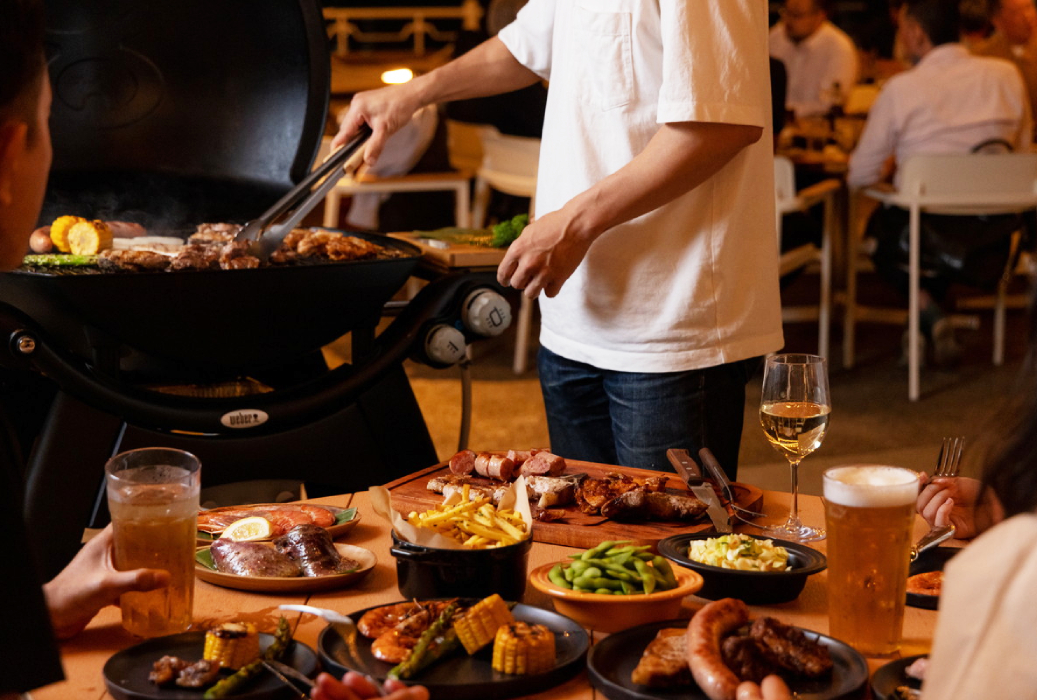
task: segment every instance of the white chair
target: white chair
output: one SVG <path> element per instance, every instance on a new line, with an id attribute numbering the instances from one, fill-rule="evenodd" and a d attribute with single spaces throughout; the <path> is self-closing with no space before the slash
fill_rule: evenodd
<path id="1" fill-rule="evenodd" d="M 534 214 L 540 139 L 536 138 L 504 135 L 492 127 L 486 127 L 479 132 L 483 151 L 483 159 L 476 173 L 472 226 L 478 229 L 484 225 L 491 189 L 515 196 L 530 197 L 529 213 L 531 220 Z M 517 374 L 522 374 L 527 370 L 529 338 L 532 321 L 533 301 L 522 295 L 516 330 L 516 344 L 512 370 Z"/>
<path id="2" fill-rule="evenodd" d="M 342 197 L 363 193 L 380 193 L 450 191 L 455 193 L 455 226 L 467 228 L 470 224 L 470 182 L 473 172 L 461 170 L 438 172 L 414 173 L 391 177 L 378 177 L 365 174 L 362 166 L 355 174 L 346 174 L 335 186 L 325 199 L 324 216 L 324 226 L 330 228 L 338 228 Z M 324 137 L 317 162 L 322 162 L 330 152 L 331 137 Z"/>
<path id="3" fill-rule="evenodd" d="M 453 169 L 474 174 L 481 164 L 483 156 L 481 134 L 484 130 L 495 128 L 489 125 L 446 119 L 448 158 Z"/>
<path id="4" fill-rule="evenodd" d="M 1003 154 L 931 155 L 914 156 L 901 166 L 901 189 L 868 188 L 862 193 L 885 204 L 901 207 L 909 211 L 909 295 L 908 316 L 909 400 L 918 400 L 920 360 L 918 350 L 919 332 L 920 226 L 922 212 L 945 214 L 986 215 L 1023 212 L 1037 207 L 1037 153 L 1008 153 Z M 848 255 L 845 344 L 847 355 L 852 361 L 854 326 L 857 317 L 855 293 L 856 259 L 852 247 Z M 1003 360 L 1007 274 L 999 286 L 995 310 L 993 363 L 1000 364 Z"/>
<path id="5" fill-rule="evenodd" d="M 795 212 L 804 212 L 820 202 L 824 208 L 824 222 L 822 231 L 821 248 L 809 243 L 782 253 L 779 262 L 779 271 L 782 276 L 809 265 L 817 264 L 819 268 L 820 285 L 818 306 L 814 307 L 782 307 L 782 322 L 818 320 L 818 355 L 827 358 L 829 350 L 832 266 L 832 242 L 836 226 L 835 196 L 841 187 L 840 181 L 834 178 L 826 179 L 800 191 L 796 191 L 793 163 L 786 156 L 776 156 L 774 160 L 776 205 L 776 221 L 779 249 L 781 245 L 783 215 Z"/>

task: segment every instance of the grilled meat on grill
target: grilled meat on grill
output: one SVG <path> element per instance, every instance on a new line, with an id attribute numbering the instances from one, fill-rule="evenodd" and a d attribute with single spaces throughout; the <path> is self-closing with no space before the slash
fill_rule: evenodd
<path id="1" fill-rule="evenodd" d="M 219 264 L 222 269 L 253 269 L 260 267 L 260 260 L 256 257 L 250 254 L 247 241 L 231 241 L 222 246 L 219 255 Z"/>
<path id="2" fill-rule="evenodd" d="M 98 256 L 98 265 L 102 270 L 115 271 L 158 271 L 167 269 L 170 265 L 171 260 L 170 256 L 150 251 L 128 250 L 120 250 L 110 249 L 101 252 Z"/>
<path id="3" fill-rule="evenodd" d="M 190 243 L 181 250 L 170 262 L 170 269 L 179 270 L 191 269 L 195 270 L 214 269 L 219 267 L 219 248 L 213 245 L 198 243 Z"/>
<path id="4" fill-rule="evenodd" d="M 196 232 L 189 237 L 188 242 L 193 243 L 211 244 L 215 243 L 219 244 L 231 242 L 242 227 L 240 225 L 228 223 L 204 223 L 198 225 Z"/>

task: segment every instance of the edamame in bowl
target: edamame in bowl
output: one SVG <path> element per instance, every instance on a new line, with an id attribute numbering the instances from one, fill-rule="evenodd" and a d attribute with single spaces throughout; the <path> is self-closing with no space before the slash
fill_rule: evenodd
<path id="1" fill-rule="evenodd" d="M 604 632 L 614 632 L 648 622 L 678 618 L 682 598 L 697 592 L 703 584 L 702 576 L 693 571 L 671 566 L 665 559 L 654 554 L 645 546 L 638 547 L 627 542 L 606 542 L 569 559 L 540 566 L 531 573 L 530 580 L 534 587 L 551 597 L 556 611 L 573 619 L 585 627 Z"/>
<path id="2" fill-rule="evenodd" d="M 675 535 L 658 542 L 658 552 L 670 561 L 698 573 L 703 577 L 704 583 L 697 595 L 709 599 L 728 597 L 738 598 L 750 604 L 769 604 L 787 602 L 797 598 L 805 586 L 808 577 L 825 569 L 827 565 L 826 556 L 804 544 L 752 535 L 719 536 L 714 532 Z M 778 548 L 785 550 L 784 555 Z"/>

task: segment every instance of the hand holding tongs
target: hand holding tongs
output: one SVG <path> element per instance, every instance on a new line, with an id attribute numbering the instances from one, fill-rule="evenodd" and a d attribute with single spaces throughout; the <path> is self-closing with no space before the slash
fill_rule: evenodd
<path id="1" fill-rule="evenodd" d="M 320 202 L 324 199 L 348 170 L 354 171 L 360 164 L 361 147 L 372 134 L 371 128 L 364 123 L 356 137 L 340 149 L 332 154 L 295 187 L 259 217 L 246 225 L 235 237 L 235 241 L 249 241 L 251 253 L 264 262 L 269 259 L 271 253 L 278 249 L 285 236 Z M 282 221 L 274 226 L 274 222 L 285 214 L 289 215 Z"/>

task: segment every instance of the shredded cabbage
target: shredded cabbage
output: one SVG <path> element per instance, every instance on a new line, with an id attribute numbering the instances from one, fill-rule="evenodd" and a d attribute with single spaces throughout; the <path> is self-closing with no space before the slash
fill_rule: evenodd
<path id="1" fill-rule="evenodd" d="M 771 539 L 763 540 L 739 534 L 727 534 L 719 537 L 692 541 L 689 550 L 689 557 L 696 562 L 728 569 L 759 571 L 785 571 L 788 567 L 788 552 L 784 547 L 774 545 Z"/>

